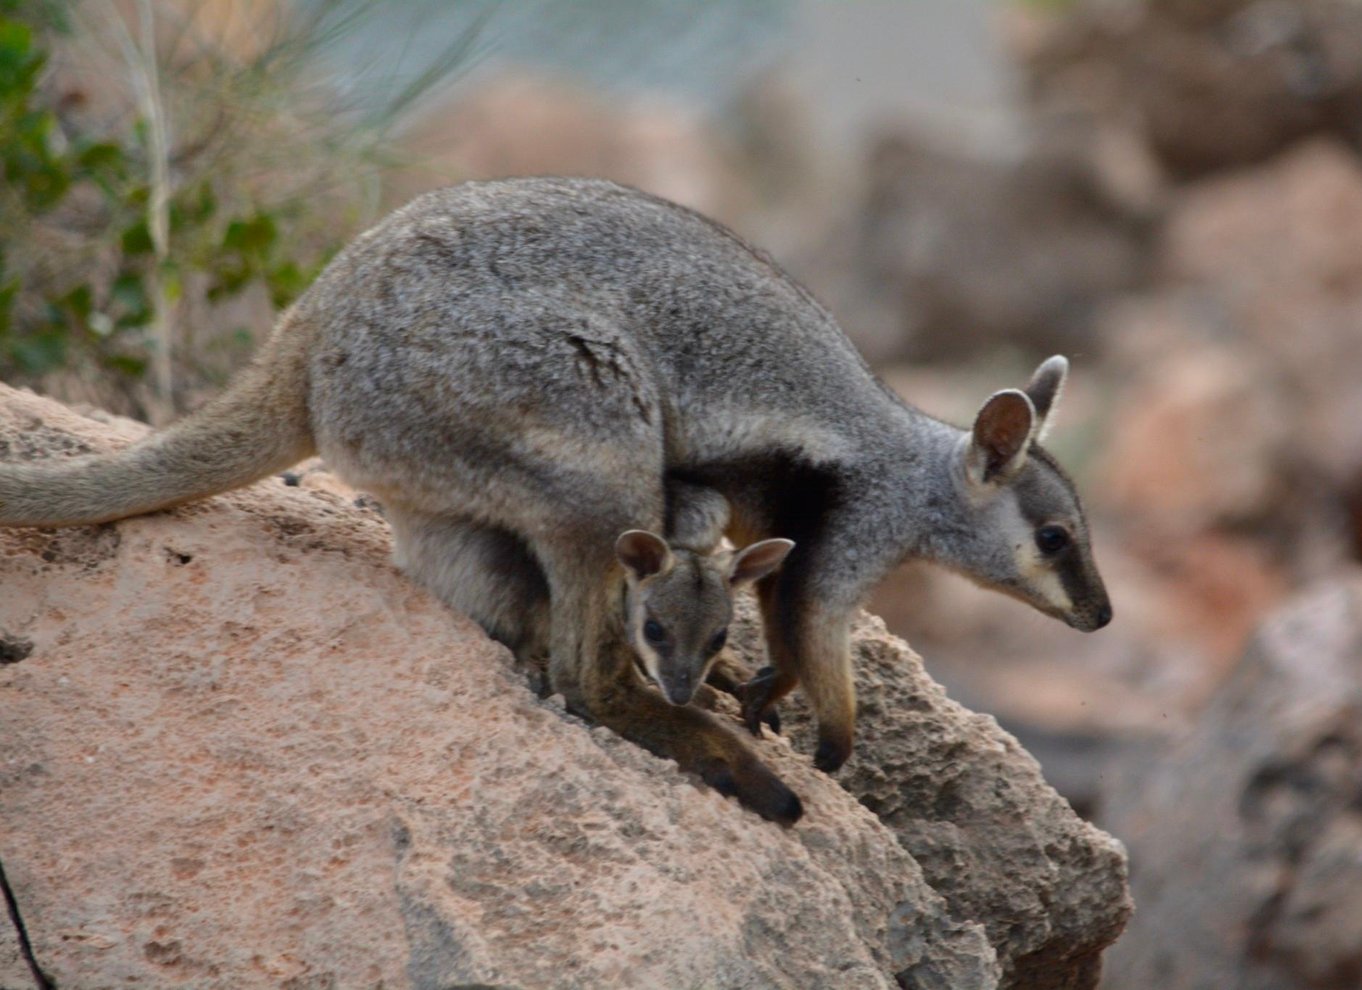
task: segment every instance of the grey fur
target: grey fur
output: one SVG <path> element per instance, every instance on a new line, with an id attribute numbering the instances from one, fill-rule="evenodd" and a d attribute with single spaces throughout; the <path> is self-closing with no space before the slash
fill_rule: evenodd
<path id="1" fill-rule="evenodd" d="M 547 591 L 552 684 L 583 708 L 616 689 L 590 685 L 616 668 L 603 660 L 622 639 L 611 606 L 622 579 L 610 548 L 624 529 L 665 530 L 669 484 L 721 493 L 728 504 L 681 501 L 670 513 L 679 539 L 707 542 L 722 528 L 737 542 L 787 535 L 799 542 L 782 571 L 758 585 L 775 671 L 745 692 L 749 726 L 796 681 L 802 681 L 821 719 L 819 765 L 832 770 L 849 755 L 854 714 L 847 634 L 850 615 L 872 584 L 906 557 L 932 559 L 1033 604 L 1081 629 L 1094 629 L 1111 617 L 1076 494 L 1051 459 L 1028 439 L 998 478 L 971 477 L 972 434 L 929 417 L 883 389 L 826 311 L 802 288 L 727 230 L 685 209 L 605 181 L 525 179 L 462 185 L 424 195 L 378 224 L 339 255 L 284 319 L 255 374 L 265 384 L 230 390 L 215 414 L 196 415 L 122 454 L 53 466 L 6 466 L 0 473 L 0 524 L 72 523 L 129 514 L 248 481 L 315 447 L 345 479 L 380 496 L 393 518 L 398 560 L 510 643 L 528 643 L 541 633 L 520 627 L 505 601 Z M 1038 522 L 1061 523 L 1075 538 L 1068 562 L 1037 561 L 1025 545 Z M 1053 359 L 1040 369 L 1028 402 L 1049 412 L 1067 366 Z M 503 564 L 529 553 L 539 577 L 519 577 Z M 254 471 L 243 470 L 239 450 L 252 440 L 262 445 Z M 115 476 L 120 493 L 103 505 L 98 493 Z M 215 444 L 210 438 L 229 431 L 242 442 Z"/>

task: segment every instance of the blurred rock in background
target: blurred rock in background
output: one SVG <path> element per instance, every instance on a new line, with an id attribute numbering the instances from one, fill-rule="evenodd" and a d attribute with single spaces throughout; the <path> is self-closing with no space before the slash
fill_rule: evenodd
<path id="1" fill-rule="evenodd" d="M 1362 9 L 1347 0 L 1135 0 L 1126 4 L 1084 0 L 1051 7 L 1067 8 L 1061 16 L 1019 14 L 1014 34 L 1029 98 L 1045 112 L 1085 116 L 1097 127 L 1123 126 L 1132 130 L 1156 159 L 1174 176 L 1190 178 L 1263 161 L 1308 135 L 1331 134 L 1355 145 L 1362 133 Z"/>
<path id="2" fill-rule="evenodd" d="M 1322 734 L 1325 769 L 1311 769 L 1315 743 L 1274 723 L 1272 692 L 1291 694 L 1312 675 L 1277 665 L 1264 675 L 1265 642 L 1314 643 L 1342 619 L 1330 609 L 1295 605 L 1268 625 L 1245 660 L 1244 643 L 1301 588 L 1344 588 L 1362 553 L 1362 7 L 1351 0 L 1129 0 L 806 3 L 630 4 L 613 0 L 562 11 L 553 4 L 386 6 L 373 26 L 331 49 L 332 85 L 360 102 L 421 74 L 405 62 L 397 26 L 429 15 L 406 51 L 427 56 L 476 28 L 466 63 L 402 117 L 381 182 L 330 222 L 338 236 L 425 187 L 469 178 L 552 173 L 604 175 L 686 203 L 729 224 L 812 287 L 891 387 L 929 412 L 964 425 L 993 390 L 1021 385 L 1038 361 L 1059 350 L 1074 370 L 1048 444 L 1079 482 L 1117 614 L 1110 628 L 1085 637 L 1006 599 L 929 568 L 908 568 L 886 581 L 870 606 L 926 656 L 954 698 L 996 716 L 1041 758 L 1048 777 L 1080 810 L 1131 839 L 1140 920 L 1110 986 L 1180 986 L 1170 973 L 1196 973 L 1198 945 L 1253 988 L 1357 986 L 1348 894 L 1329 879 L 1362 851 L 1355 811 L 1362 793 L 1345 733 Z M 1327 813 L 1305 845 L 1244 784 L 1274 766 L 1261 792 L 1327 794 Z M 1339 705 L 1362 685 L 1356 647 L 1329 656 Z M 214 340 L 222 314 L 189 305 L 197 340 Z M 1253 936 L 1215 941 L 1189 918 L 1199 909 L 1220 911 L 1205 921 Z M 1219 801 L 1214 817 L 1162 819 L 1202 799 Z M 231 21 L 231 51 L 255 51 Z M 1144 938 L 1166 941 L 1160 962 Z"/>
<path id="3" fill-rule="evenodd" d="M 1137 915 L 1108 958 L 1104 985 L 1115 990 L 1156 987 L 1166 990 L 1214 986 L 1266 990 L 1302 987 L 1346 989 L 1362 985 L 1362 701 L 1362 573 L 1355 570 L 1307 591 L 1267 622 L 1230 678 L 1184 738 L 1156 758 L 1131 759 L 1117 769 L 1106 823 L 1129 843 Z"/>

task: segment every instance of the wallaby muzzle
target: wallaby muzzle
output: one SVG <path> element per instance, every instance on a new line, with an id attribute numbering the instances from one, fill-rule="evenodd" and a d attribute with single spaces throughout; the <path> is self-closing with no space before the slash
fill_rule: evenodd
<path id="1" fill-rule="evenodd" d="M 1058 617 L 1075 629 L 1084 632 L 1091 632 L 1101 629 L 1110 623 L 1113 617 L 1113 610 L 1105 588 L 1098 579 L 1097 587 L 1089 593 L 1080 597 L 1074 607 L 1059 614 Z"/>
<path id="2" fill-rule="evenodd" d="M 693 699 L 698 684 L 689 669 L 684 669 L 663 677 L 659 686 L 664 696 L 670 703 L 678 707 L 686 705 Z"/>
<path id="3" fill-rule="evenodd" d="M 1087 632 L 1097 631 L 1109 624 L 1113 616 L 1113 611 L 1109 602 L 1104 601 L 1093 607 L 1087 607 L 1062 617 L 1067 624 L 1080 631 Z"/>

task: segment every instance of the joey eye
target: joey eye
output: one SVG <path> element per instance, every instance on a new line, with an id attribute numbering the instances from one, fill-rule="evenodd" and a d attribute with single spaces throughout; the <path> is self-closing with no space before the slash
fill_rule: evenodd
<path id="1" fill-rule="evenodd" d="M 1058 553 L 1069 545 L 1070 539 L 1069 533 L 1064 527 L 1056 525 L 1045 525 L 1035 531 L 1035 541 L 1038 548 L 1043 554 L 1052 555 Z"/>
<path id="2" fill-rule="evenodd" d="M 727 628 L 719 631 L 713 636 L 709 645 L 709 653 L 716 653 L 724 647 L 727 639 Z"/>
<path id="3" fill-rule="evenodd" d="M 651 618 L 646 620 L 643 626 L 643 632 L 646 639 L 650 642 L 659 644 L 664 642 L 666 637 L 666 632 L 660 623 Z"/>

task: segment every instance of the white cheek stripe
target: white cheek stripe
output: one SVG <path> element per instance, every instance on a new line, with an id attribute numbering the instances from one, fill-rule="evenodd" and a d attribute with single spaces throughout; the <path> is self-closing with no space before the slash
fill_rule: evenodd
<path id="1" fill-rule="evenodd" d="M 1019 560 L 1019 571 L 1028 585 L 1036 591 L 1051 605 L 1062 612 L 1070 612 L 1073 608 L 1073 603 L 1063 586 L 1058 574 L 1040 558 L 1037 550 L 1028 555 L 1030 559 L 1026 564 Z"/>
<path id="2" fill-rule="evenodd" d="M 1033 529 L 1022 516 L 1013 496 L 1007 502 L 1005 526 L 1011 535 L 1015 568 L 1025 587 L 1059 611 L 1067 613 L 1073 610 L 1073 604 L 1059 576 L 1035 545 Z"/>
<path id="3" fill-rule="evenodd" d="M 660 670 L 660 659 L 652 648 L 648 644 L 643 634 L 644 617 L 640 614 L 631 616 L 633 633 L 630 645 L 642 663 L 653 683 L 660 687 L 661 683 Z"/>

